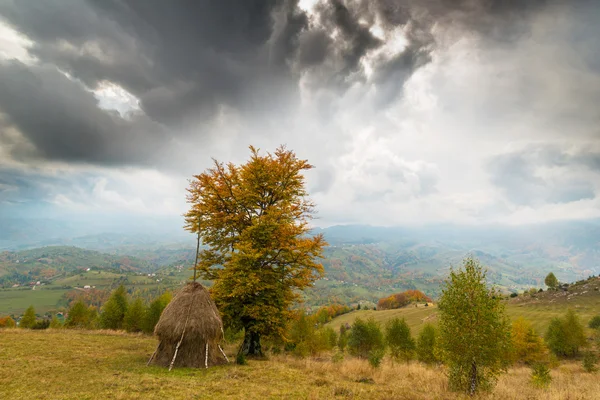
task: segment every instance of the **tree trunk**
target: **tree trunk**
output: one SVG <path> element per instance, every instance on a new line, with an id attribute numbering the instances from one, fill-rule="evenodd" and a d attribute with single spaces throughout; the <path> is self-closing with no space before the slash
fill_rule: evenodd
<path id="1" fill-rule="evenodd" d="M 471 371 L 469 393 L 470 396 L 473 396 L 475 394 L 477 387 L 477 370 L 476 363 L 472 361 Z"/>
<path id="2" fill-rule="evenodd" d="M 261 358 L 263 354 L 260 341 L 260 334 L 255 332 L 250 332 L 246 329 L 244 337 L 244 340 L 238 352 L 245 356 Z"/>

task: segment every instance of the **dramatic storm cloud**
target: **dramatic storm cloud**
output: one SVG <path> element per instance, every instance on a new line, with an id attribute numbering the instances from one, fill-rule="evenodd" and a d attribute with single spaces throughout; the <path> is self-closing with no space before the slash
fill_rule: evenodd
<path id="1" fill-rule="evenodd" d="M 354 0 L 244 1 L 0 0 L 0 204 L 6 209 L 46 203 L 58 210 L 109 210 L 179 216 L 185 209 L 185 179 L 209 166 L 211 157 L 242 163 L 251 144 L 268 151 L 284 143 L 317 167 L 308 176 L 309 188 L 319 208 L 319 224 L 350 223 L 395 224 L 445 221 L 519 223 L 600 216 L 600 26 L 600 5 L 592 0 Z"/>

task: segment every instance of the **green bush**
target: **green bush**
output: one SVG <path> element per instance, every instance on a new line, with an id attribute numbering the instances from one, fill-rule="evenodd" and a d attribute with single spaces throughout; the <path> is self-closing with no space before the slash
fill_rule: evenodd
<path id="1" fill-rule="evenodd" d="M 418 360 L 424 363 L 428 364 L 432 364 L 438 362 L 437 358 L 435 354 L 436 338 L 436 333 L 435 328 L 430 324 L 426 324 L 423 328 L 420 333 L 417 340 L 416 351 Z"/>
<path id="2" fill-rule="evenodd" d="M 340 328 L 340 333 L 338 339 L 337 345 L 340 351 L 344 352 L 347 346 L 349 333 L 348 334 L 348 330 L 343 324 Z"/>
<path id="3" fill-rule="evenodd" d="M 315 323 L 314 318 L 301 313 L 300 317 L 291 324 L 289 336 L 290 340 L 286 347 L 287 350 L 299 357 L 306 357 L 310 355 L 317 355 L 324 351 L 333 349 L 337 343 L 337 337 L 334 330 L 330 327 L 322 328 L 318 330 L 315 327 Z"/>
<path id="4" fill-rule="evenodd" d="M 56 315 L 55 314 L 51 320 L 50 325 L 49 327 L 52 329 L 59 329 L 63 327 L 62 323 L 59 321 Z"/>
<path id="5" fill-rule="evenodd" d="M 43 330 L 47 329 L 50 325 L 50 320 L 46 319 L 41 319 L 43 320 L 36 320 L 34 324 L 31 327 L 31 329 L 36 330 Z"/>
<path id="6" fill-rule="evenodd" d="M 587 351 L 584 356 L 582 361 L 582 365 L 585 371 L 591 373 L 597 371 L 597 368 L 598 358 L 596 354 L 590 351 Z"/>
<path id="7" fill-rule="evenodd" d="M 584 347 L 587 343 L 583 326 L 578 317 L 573 310 L 569 310 L 563 318 L 554 318 L 551 322 L 546 333 L 545 339 L 549 349 L 558 356 L 565 357 L 571 357 L 576 356 L 579 352 L 580 347 Z"/>
<path id="8" fill-rule="evenodd" d="M 542 388 L 546 387 L 552 382 L 552 378 L 550 374 L 550 370 L 546 364 L 542 363 L 537 363 L 532 365 L 531 379 L 531 383 L 535 386 Z"/>
<path id="9" fill-rule="evenodd" d="M 385 350 L 382 348 L 378 348 L 371 351 L 368 356 L 368 361 L 372 368 L 378 368 L 381 364 L 382 361 L 385 354 Z"/>
<path id="10" fill-rule="evenodd" d="M 588 325 L 590 329 L 600 330 L 600 315 L 596 316 L 595 316 L 590 320 Z"/>
<path id="11" fill-rule="evenodd" d="M 21 328 L 28 329 L 32 328 L 35 324 L 36 322 L 36 318 L 35 311 L 33 306 L 29 306 L 26 310 L 24 314 L 19 323 L 19 327 Z"/>
<path id="12" fill-rule="evenodd" d="M 359 318 L 357 318 L 351 327 L 348 339 L 348 348 L 350 353 L 355 356 L 366 359 L 373 350 L 384 349 L 385 345 L 384 338 L 377 322 L 372 319 L 365 321 Z"/>

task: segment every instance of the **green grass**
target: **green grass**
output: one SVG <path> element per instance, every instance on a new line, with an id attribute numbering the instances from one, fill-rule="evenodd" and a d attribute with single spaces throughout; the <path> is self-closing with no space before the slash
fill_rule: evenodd
<path id="1" fill-rule="evenodd" d="M 60 299 L 67 290 L 63 289 L 53 289 L 45 287 L 37 287 L 35 291 L 29 288 L 11 289 L 0 290 L 0 315 L 7 315 L 12 313 L 19 314 L 23 313 L 28 306 L 33 305 L 37 314 L 42 314 L 52 309 L 56 309 L 56 305 Z"/>

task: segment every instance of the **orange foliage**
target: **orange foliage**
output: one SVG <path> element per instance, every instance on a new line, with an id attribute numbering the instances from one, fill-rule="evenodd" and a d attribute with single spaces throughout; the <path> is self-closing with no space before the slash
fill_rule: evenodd
<path id="1" fill-rule="evenodd" d="M 432 302 L 431 298 L 430 298 L 420 291 L 411 289 L 404 292 L 394 294 L 384 298 L 380 299 L 377 304 L 377 309 L 382 310 L 391 309 L 395 309 L 403 307 L 413 302 Z"/>
<path id="2" fill-rule="evenodd" d="M 324 306 L 318 309 L 318 311 L 314 314 L 316 322 L 323 324 L 328 322 L 337 316 L 350 312 L 352 309 L 346 305 L 335 304 L 327 306 Z"/>
<path id="3" fill-rule="evenodd" d="M 14 320 L 9 316 L 5 317 L 0 317 L 0 328 L 9 328 L 16 327 L 16 324 Z"/>

